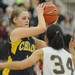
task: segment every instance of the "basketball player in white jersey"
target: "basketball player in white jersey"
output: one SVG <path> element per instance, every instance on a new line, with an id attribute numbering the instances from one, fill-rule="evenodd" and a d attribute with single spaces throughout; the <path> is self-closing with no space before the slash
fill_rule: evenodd
<path id="1" fill-rule="evenodd" d="M 24 60 L 20 61 L 14 61 L 9 63 L 9 62 L 0 63 L 0 69 L 2 69 L 6 67 L 7 67 L 13 70 L 22 70 L 26 68 L 30 67 L 36 63 L 38 61 L 42 61 L 43 63 L 43 75 L 75 75 L 74 72 L 74 63 L 73 65 L 71 54 L 67 52 L 64 48 L 64 46 L 63 35 L 61 30 L 58 26 L 54 26 L 54 25 L 52 26 L 47 29 L 46 36 L 46 41 L 48 45 L 48 47 L 45 47 L 41 49 L 37 50 L 28 58 Z"/>

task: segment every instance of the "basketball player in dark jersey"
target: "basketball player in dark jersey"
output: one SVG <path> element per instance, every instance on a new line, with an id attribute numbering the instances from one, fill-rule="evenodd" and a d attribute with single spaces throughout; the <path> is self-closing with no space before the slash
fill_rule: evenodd
<path id="1" fill-rule="evenodd" d="M 38 46 L 39 49 L 40 43 L 43 43 L 42 46 L 46 44 L 42 41 L 36 40 L 35 40 L 31 37 L 34 36 L 35 36 L 44 32 L 45 32 L 46 28 L 46 24 L 43 16 L 43 11 L 44 5 L 42 4 L 38 6 L 37 9 L 38 19 L 38 23 L 37 27 L 29 27 L 29 13 L 23 9 L 19 9 L 19 8 L 13 10 L 10 20 L 12 24 L 13 23 L 14 26 L 13 29 L 12 28 L 9 34 L 10 34 L 10 41 L 9 46 L 10 44 L 9 51 L 8 62 L 13 62 L 11 61 L 19 60 L 19 61 L 24 59 L 25 58 L 29 57 L 32 53 L 33 52 L 35 51 Z M 9 68 L 5 68 L 2 73 L 2 75 L 33 75 L 33 68 L 31 67 L 32 68 L 27 68 L 29 69 L 19 71 L 9 70 Z M 21 66 L 20 64 L 19 66 Z"/>

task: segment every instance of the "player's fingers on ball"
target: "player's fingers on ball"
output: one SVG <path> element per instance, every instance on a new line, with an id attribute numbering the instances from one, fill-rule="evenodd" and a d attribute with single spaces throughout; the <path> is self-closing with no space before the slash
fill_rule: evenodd
<path id="1" fill-rule="evenodd" d="M 41 5 L 39 4 L 37 7 L 37 12 L 40 8 L 41 10 Z"/>
<path id="2" fill-rule="evenodd" d="M 38 5 L 40 9 L 41 8 L 43 7 L 43 4 L 40 4 Z"/>
<path id="3" fill-rule="evenodd" d="M 44 3 L 41 3 L 40 6 L 42 8 L 44 8 Z"/>
<path id="4" fill-rule="evenodd" d="M 46 6 L 50 6 L 51 2 L 46 2 L 45 4 Z"/>

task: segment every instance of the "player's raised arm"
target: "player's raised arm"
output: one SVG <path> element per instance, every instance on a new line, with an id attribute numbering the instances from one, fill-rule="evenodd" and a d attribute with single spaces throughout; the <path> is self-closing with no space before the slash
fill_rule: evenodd
<path id="1" fill-rule="evenodd" d="M 12 31 L 10 38 L 11 36 L 11 40 L 13 36 L 14 41 L 15 40 L 22 38 L 33 36 L 35 36 L 42 33 L 46 31 L 46 25 L 43 14 L 44 12 L 44 6 L 45 5 L 41 4 L 35 9 L 37 9 L 38 19 L 38 25 L 35 27 L 26 27 L 22 26 L 24 27 L 21 26 L 16 28 Z M 13 19 L 14 21 L 18 21 L 14 19 L 18 19 L 16 18 Z M 22 15 L 21 13 L 20 16 Z M 15 23 L 18 24 L 17 22 Z M 23 13 L 24 15 L 24 12 Z"/>

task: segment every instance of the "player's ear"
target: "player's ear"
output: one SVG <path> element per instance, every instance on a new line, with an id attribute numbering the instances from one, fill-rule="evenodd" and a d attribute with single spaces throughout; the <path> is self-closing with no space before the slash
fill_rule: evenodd
<path id="1" fill-rule="evenodd" d="M 16 17 L 13 18 L 13 23 L 16 23 L 17 21 Z"/>
<path id="2" fill-rule="evenodd" d="M 48 39 L 46 35 L 45 35 L 44 39 L 46 43 L 47 45 L 48 43 Z"/>

